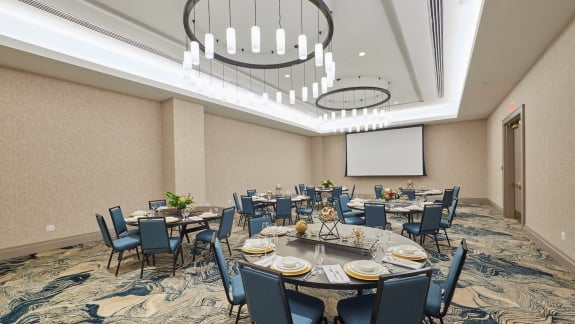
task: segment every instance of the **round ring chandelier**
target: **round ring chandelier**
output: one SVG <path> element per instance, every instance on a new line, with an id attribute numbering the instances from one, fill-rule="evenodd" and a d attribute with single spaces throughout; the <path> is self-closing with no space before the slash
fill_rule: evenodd
<path id="1" fill-rule="evenodd" d="M 230 57 L 234 55 L 223 55 L 215 52 L 213 46 L 211 49 L 214 58 L 222 62 L 235 66 L 253 69 L 276 69 L 290 67 L 307 61 L 315 57 L 318 51 L 317 47 L 321 44 L 321 53 L 323 53 L 323 49 L 327 48 L 332 39 L 334 30 L 334 25 L 331 12 L 323 0 L 307 0 L 320 11 L 326 21 L 328 28 L 327 33 L 323 33 L 325 37 L 320 44 L 319 39 L 320 31 L 318 31 L 318 44 L 316 44 L 315 51 L 312 45 L 312 52 L 307 52 L 307 54 L 301 53 L 295 58 L 286 56 L 285 60 L 273 63 L 255 63 L 240 59 L 241 54 L 235 58 Z M 190 26 L 190 16 L 192 11 L 201 0 L 187 0 L 184 7 L 183 19 L 184 29 L 187 35 L 192 42 L 197 42 L 197 45 L 202 52 L 206 53 L 206 44 L 202 42 L 196 34 L 195 29 Z M 232 21 L 231 4 L 229 4 L 229 15 L 230 24 L 226 31 L 227 36 L 230 37 L 228 31 L 232 29 Z M 253 27 L 257 27 L 258 43 L 260 35 L 259 27 L 252 25 L 252 43 L 254 30 Z M 279 8 L 280 30 L 281 28 L 281 0 L 279 0 Z M 303 4 L 300 8 L 302 12 L 301 14 L 303 17 Z M 194 16 L 191 23 L 196 24 Z M 232 34 L 235 40 L 235 28 Z M 298 45 L 294 46 L 297 48 L 300 43 L 298 38 Z M 319 23 L 319 12 L 318 14 L 318 25 Z M 209 9 L 209 0 L 207 0 Z M 208 16 L 210 15 L 208 9 Z M 244 52 L 242 47 L 242 53 Z"/>
<path id="2" fill-rule="evenodd" d="M 391 94 L 389 90 L 381 87 L 371 86 L 355 86 L 353 87 L 349 87 L 339 88 L 320 95 L 316 100 L 315 104 L 318 108 L 326 110 L 335 111 L 361 109 L 365 109 L 383 105 L 391 99 Z"/>

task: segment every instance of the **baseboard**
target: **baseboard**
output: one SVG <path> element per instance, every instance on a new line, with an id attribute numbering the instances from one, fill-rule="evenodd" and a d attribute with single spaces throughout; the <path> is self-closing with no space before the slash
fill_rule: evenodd
<path id="1" fill-rule="evenodd" d="M 552 258 L 567 269 L 571 273 L 575 273 L 575 260 L 570 258 L 545 239 L 528 227 L 524 225 L 523 229 L 530 239 L 539 247 L 551 255 Z"/>
<path id="2" fill-rule="evenodd" d="M 94 241 L 102 239 L 100 232 L 91 233 L 68 237 L 35 243 L 19 246 L 2 249 L 0 249 L 0 260 L 3 260 L 18 257 L 65 247 Z"/>

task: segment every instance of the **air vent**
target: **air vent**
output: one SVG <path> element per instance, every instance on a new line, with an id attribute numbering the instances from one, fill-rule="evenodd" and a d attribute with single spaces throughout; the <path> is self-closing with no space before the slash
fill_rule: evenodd
<path id="1" fill-rule="evenodd" d="M 437 94 L 439 98 L 443 98 L 444 94 L 444 85 L 443 52 L 443 0 L 429 0 L 429 11 L 432 37 L 436 79 Z"/>
<path id="2" fill-rule="evenodd" d="M 162 51 L 114 32 L 86 21 L 86 20 L 79 18 L 38 1 L 32 0 L 18 0 L 21 2 L 43 11 L 51 14 L 97 32 L 125 43 L 175 62 L 182 65 L 182 60 L 172 56 Z"/>

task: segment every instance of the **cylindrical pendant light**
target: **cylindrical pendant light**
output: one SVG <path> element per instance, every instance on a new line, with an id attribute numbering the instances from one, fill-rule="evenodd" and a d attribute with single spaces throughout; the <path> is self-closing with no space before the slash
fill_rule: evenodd
<path id="1" fill-rule="evenodd" d="M 235 29 L 232 27 L 227 27 L 226 30 L 227 50 L 228 54 L 235 54 L 236 52 L 236 38 Z"/>
<path id="2" fill-rule="evenodd" d="M 300 34 L 298 37 L 298 55 L 300 60 L 305 60 L 307 57 L 307 39 L 305 34 Z"/>
<path id="3" fill-rule="evenodd" d="M 260 44 L 260 27 L 258 26 L 252 26 L 251 29 L 251 44 L 252 52 L 255 53 L 260 53 L 261 49 Z"/>
<path id="4" fill-rule="evenodd" d="M 333 61 L 333 56 L 331 51 L 329 51 L 324 54 L 325 59 L 324 61 L 325 65 L 325 69 L 327 75 L 328 71 L 333 67 L 331 65 Z"/>
<path id="5" fill-rule="evenodd" d="M 319 67 L 323 65 L 323 47 L 321 43 L 316 43 L 315 46 L 315 66 Z"/>
<path id="6" fill-rule="evenodd" d="M 302 92 L 301 97 L 302 95 L 302 101 L 307 102 L 308 100 L 308 88 L 307 86 L 303 86 L 302 88 Z"/>
<path id="7" fill-rule="evenodd" d="M 312 95 L 314 99 L 318 97 L 319 95 L 319 91 L 318 84 L 317 82 L 313 82 L 312 87 Z"/>
<path id="8" fill-rule="evenodd" d="M 214 38 L 213 34 L 210 33 L 206 33 L 205 36 L 205 57 L 208 59 L 213 59 L 214 57 Z"/>
<path id="9" fill-rule="evenodd" d="M 200 64 L 199 51 L 199 43 L 196 41 L 192 41 L 190 44 L 191 64 L 194 65 L 198 66 Z"/>
<path id="10" fill-rule="evenodd" d="M 192 53 L 189 51 L 185 51 L 184 54 L 183 65 L 182 65 L 184 74 L 185 73 L 189 73 L 192 72 L 193 68 L 192 67 Z"/>
<path id="11" fill-rule="evenodd" d="M 276 102 L 279 104 L 283 103 L 282 102 L 282 95 L 281 91 L 277 91 L 276 94 Z"/>
<path id="12" fill-rule="evenodd" d="M 328 88 L 327 81 L 327 76 L 326 78 L 325 76 L 321 78 L 321 88 L 322 94 L 327 93 Z"/>
<path id="13" fill-rule="evenodd" d="M 281 28 L 278 28 L 276 31 L 276 50 L 278 55 L 284 55 L 285 53 L 285 30 Z"/>
<path id="14" fill-rule="evenodd" d="M 295 90 L 290 90 L 289 93 L 289 101 L 291 105 L 295 104 Z"/>

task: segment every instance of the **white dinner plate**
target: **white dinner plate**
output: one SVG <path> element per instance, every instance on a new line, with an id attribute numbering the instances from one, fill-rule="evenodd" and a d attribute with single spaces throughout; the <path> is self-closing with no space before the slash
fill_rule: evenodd
<path id="1" fill-rule="evenodd" d="M 358 261 L 353 261 L 349 263 L 349 268 L 353 271 L 361 275 L 376 276 L 384 273 L 385 268 L 381 264 L 373 262 L 369 260 L 356 260 Z M 367 269 L 369 266 L 370 270 Z"/>
<path id="2" fill-rule="evenodd" d="M 298 271 L 306 267 L 308 263 L 307 261 L 296 257 L 291 257 L 287 256 L 289 257 L 278 258 L 274 263 L 274 268 L 282 272 L 293 272 Z"/>

